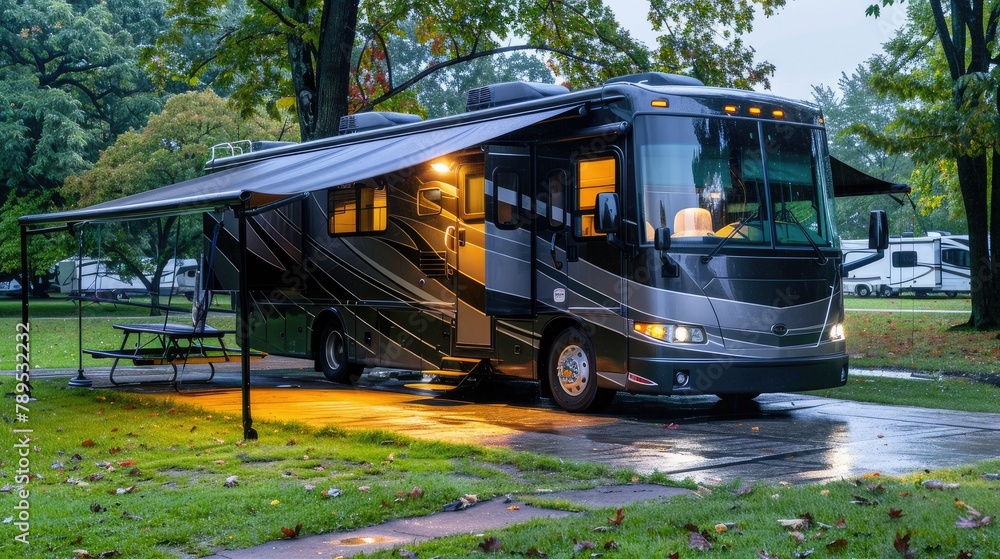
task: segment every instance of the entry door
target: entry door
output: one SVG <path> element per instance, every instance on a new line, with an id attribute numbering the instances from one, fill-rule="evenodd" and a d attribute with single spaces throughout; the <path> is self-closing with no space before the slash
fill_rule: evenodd
<path id="1" fill-rule="evenodd" d="M 492 347 L 492 321 L 485 311 L 486 258 L 484 218 L 485 214 L 485 180 L 483 164 L 465 164 L 458 167 L 458 192 L 457 225 L 446 233 L 446 251 L 455 254 L 456 263 L 455 286 L 457 299 L 455 339 L 458 346 Z"/>
<path id="2" fill-rule="evenodd" d="M 624 258 L 622 250 L 608 242 L 607 235 L 595 230 L 595 206 L 597 195 L 602 192 L 617 192 L 622 201 L 621 158 L 617 151 L 604 154 L 597 154 L 574 161 L 574 191 L 571 200 L 571 231 L 567 236 L 567 310 L 583 320 L 597 350 L 602 373 L 612 372 L 619 373 L 624 372 L 627 346 L 626 291 L 623 273 Z"/>
<path id="3" fill-rule="evenodd" d="M 493 316 L 531 316 L 534 311 L 534 286 L 532 268 L 532 203 L 533 191 L 530 180 L 531 162 L 530 151 L 528 147 L 492 146 L 487 149 L 485 170 L 486 210 L 486 314 Z"/>

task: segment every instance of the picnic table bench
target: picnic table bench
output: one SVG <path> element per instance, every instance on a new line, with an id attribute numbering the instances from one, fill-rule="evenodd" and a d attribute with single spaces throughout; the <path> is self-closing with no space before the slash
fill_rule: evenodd
<path id="1" fill-rule="evenodd" d="M 208 378 L 197 382 L 209 382 L 215 375 L 215 363 L 235 361 L 241 359 L 242 349 L 226 347 L 222 337 L 228 334 L 234 334 L 235 330 L 221 330 L 208 326 L 196 327 L 186 324 L 166 323 L 148 324 L 114 324 L 113 328 L 122 332 L 122 341 L 119 350 L 84 349 L 83 352 L 95 358 L 114 359 L 109 376 L 110 382 L 116 386 L 122 384 L 115 380 L 114 375 L 120 360 L 131 360 L 135 366 L 151 366 L 170 365 L 173 373 L 168 382 L 178 386 L 178 372 L 188 365 L 207 364 L 210 370 Z M 265 352 L 249 351 L 250 359 L 260 359 L 266 356 Z"/>

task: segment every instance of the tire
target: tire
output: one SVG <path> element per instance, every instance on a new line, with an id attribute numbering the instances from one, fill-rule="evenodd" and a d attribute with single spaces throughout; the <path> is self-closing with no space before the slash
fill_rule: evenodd
<path id="1" fill-rule="evenodd" d="M 325 377 L 332 382 L 344 384 L 355 384 L 363 371 L 363 367 L 359 365 L 350 363 L 347 356 L 347 339 L 340 328 L 332 324 L 325 327 L 321 335 L 317 357 L 319 367 L 323 372 Z"/>
<path id="2" fill-rule="evenodd" d="M 881 287 L 880 291 L 880 295 L 884 297 L 892 297 L 893 295 L 893 291 L 891 287 L 887 285 L 885 285 Z"/>
<path id="3" fill-rule="evenodd" d="M 616 391 L 602 388 L 598 388 L 595 352 L 592 344 L 587 335 L 577 328 L 568 328 L 560 333 L 553 342 L 549 352 L 547 374 L 553 398 L 558 406 L 567 411 L 574 412 L 598 411 L 607 407 L 614 398 Z"/>
<path id="4" fill-rule="evenodd" d="M 956 298 L 958 294 L 957 292 L 953 291 L 947 291 L 945 293 L 948 298 Z"/>
<path id="5" fill-rule="evenodd" d="M 856 286 L 855 291 L 856 295 L 860 297 L 867 297 L 871 294 L 871 290 L 869 286 L 864 284 L 860 284 Z"/>

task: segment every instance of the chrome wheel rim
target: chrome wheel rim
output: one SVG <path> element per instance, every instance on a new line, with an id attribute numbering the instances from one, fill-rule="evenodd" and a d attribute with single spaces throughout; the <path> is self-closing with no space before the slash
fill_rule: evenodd
<path id="1" fill-rule="evenodd" d="M 579 396 L 585 391 L 590 379 L 590 364 L 586 351 L 580 346 L 573 344 L 563 349 L 558 358 L 556 376 L 563 391 L 570 396 Z"/>

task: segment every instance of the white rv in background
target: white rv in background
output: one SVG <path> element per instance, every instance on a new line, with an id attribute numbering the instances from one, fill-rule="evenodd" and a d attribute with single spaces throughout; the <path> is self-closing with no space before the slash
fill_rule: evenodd
<path id="1" fill-rule="evenodd" d="M 864 297 L 874 294 L 886 297 L 898 295 L 902 292 L 911 292 L 920 295 L 942 292 L 951 297 L 970 290 L 970 261 L 967 236 L 955 236 L 933 232 L 927 236 L 921 237 L 906 236 L 889 238 L 889 247 L 882 258 L 852 271 L 844 278 L 844 292 Z M 841 244 L 845 264 L 855 261 L 872 254 L 866 240 L 843 240 Z"/>
<path id="2" fill-rule="evenodd" d="M 55 266 L 55 282 L 61 293 L 75 295 L 89 295 L 103 298 L 126 299 L 131 295 L 148 294 L 149 290 L 145 286 L 138 278 L 124 279 L 109 269 L 105 263 L 92 258 L 83 258 L 82 270 L 77 256 L 57 262 Z M 180 294 L 188 294 L 194 291 L 196 274 L 198 270 L 198 261 L 194 259 L 169 259 L 160 278 L 159 295 Z"/>

